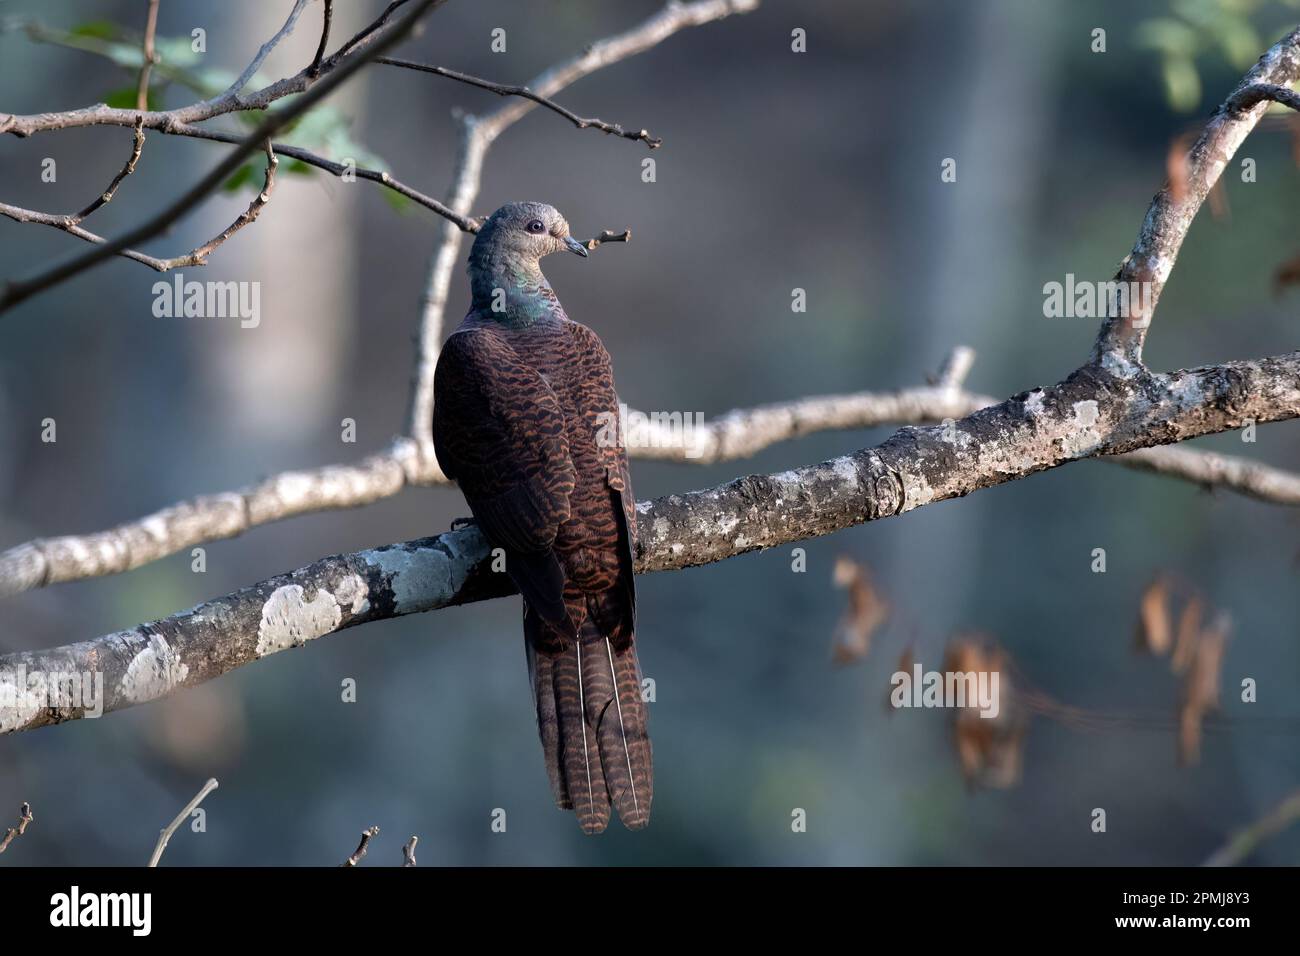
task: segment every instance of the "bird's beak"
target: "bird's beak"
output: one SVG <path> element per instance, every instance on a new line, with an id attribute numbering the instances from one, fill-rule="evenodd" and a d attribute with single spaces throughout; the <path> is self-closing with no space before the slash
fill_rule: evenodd
<path id="1" fill-rule="evenodd" d="M 565 236 L 564 242 L 568 249 L 578 255 L 584 257 L 588 257 L 588 249 L 579 241 L 570 236 Z"/>

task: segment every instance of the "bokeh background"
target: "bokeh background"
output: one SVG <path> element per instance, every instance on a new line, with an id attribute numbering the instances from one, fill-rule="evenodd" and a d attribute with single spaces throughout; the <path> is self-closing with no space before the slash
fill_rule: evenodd
<path id="1" fill-rule="evenodd" d="M 382 827 L 365 865 L 398 864 L 400 842 L 418 833 L 421 864 L 1194 864 L 1300 784 L 1300 663 L 1296 512 L 1089 461 L 806 544 L 807 573 L 792 573 L 790 548 L 639 580 L 641 661 L 654 680 L 655 814 L 649 831 L 588 838 L 550 803 L 528 691 L 516 598 L 369 625 L 260 662 L 169 700 L 107 717 L 0 738 L 0 825 L 26 799 L 38 817 L 4 864 L 143 864 L 160 828 L 211 775 L 207 834 L 179 833 L 166 864 L 338 864 L 366 825 Z M 979 351 L 968 385 L 998 397 L 1058 380 L 1086 357 L 1096 322 L 1042 317 L 1042 285 L 1066 275 L 1105 280 L 1131 245 L 1175 139 L 1205 117 L 1300 10 L 1272 2 L 765 2 L 757 12 L 677 34 L 655 50 L 589 77 L 557 98 L 571 109 L 662 135 L 661 151 L 575 128 L 540 110 L 515 125 L 489 155 L 477 213 L 518 198 L 555 203 L 583 236 L 630 225 L 634 241 L 545 264 L 569 314 L 597 329 L 613 355 L 622 397 L 635 407 L 705 413 L 812 394 L 918 385 L 958 343 Z M 286 174 L 263 218 L 186 277 L 261 281 L 262 325 L 151 316 L 153 271 L 118 258 L 0 317 L 0 548 L 38 536 L 95 531 L 195 494 L 233 489 L 280 470 L 347 461 L 383 448 L 401 427 L 421 290 L 440 220 L 422 208 L 395 211 L 375 184 Z M 1228 215 L 1198 218 L 1162 302 L 1147 351 L 1153 367 L 1173 368 L 1295 349 L 1300 291 L 1274 290 L 1275 269 L 1300 251 L 1294 223 L 1300 183 L 1286 127 L 1269 123 L 1246 142 L 1259 181 L 1225 175 Z M 182 553 L 128 574 L 25 593 L 0 607 L 0 651 L 64 644 L 161 617 L 324 555 L 435 533 L 467 511 L 456 490 L 418 489 L 361 510 L 303 517 L 210 545 L 204 575 Z M 889 676 L 908 641 L 935 668 L 950 634 L 968 629 L 994 636 L 1037 687 L 1072 706 L 1137 715 L 1118 729 L 1082 730 L 1034 720 L 1017 788 L 967 791 L 941 711 L 884 712 Z M 658 10 L 657 0 L 524 3 L 449 3 L 400 54 L 515 83 Z M 440 196 L 452 176 L 455 108 L 489 111 L 497 97 L 429 76 L 373 66 L 333 99 L 347 132 L 416 188 Z M 1160 571 L 1174 571 L 1235 622 L 1223 670 L 1224 712 L 1206 738 L 1200 766 L 1178 768 L 1172 722 L 1179 686 L 1166 665 L 1132 651 L 1141 589 Z M 0 140 L 2 199 L 47 211 L 80 209 L 123 163 L 131 131 L 99 127 Z M 102 57 L 0 33 L 0 108 L 21 113 L 76 108 L 134 83 L 134 75 Z M 222 146 L 151 134 L 138 170 L 90 225 L 115 236 L 174 198 L 221 156 Z M 237 73 L 282 22 L 290 3 L 163 1 L 160 36 L 208 30 L 207 68 Z M 719 467 L 633 464 L 640 499 L 819 460 L 884 439 L 886 430 L 813 435 Z M 830 573 L 841 551 L 868 564 L 895 611 L 865 662 L 832 668 L 829 638 L 845 602 Z M 0 277 L 19 277 L 82 249 L 57 230 L 0 220 Z M 62 30 L 102 20 L 140 29 L 144 3 L 8 0 L 0 17 L 31 16 Z M 218 232 L 249 201 L 247 192 L 217 195 L 145 250 L 171 256 Z M 1194 443 L 1300 470 L 1294 423 Z M 262 70 L 271 79 L 307 63 L 319 37 L 316 7 Z M 1300 830 L 1271 840 L 1251 861 L 1284 865 L 1300 860 Z M 337 3 L 335 37 L 347 36 L 384 6 Z M 449 312 L 453 324 L 466 309 L 467 285 L 458 271 Z M 1245 676 L 1259 681 L 1259 703 L 1237 699 Z M 492 28 L 507 29 L 508 53 L 489 52 Z M 943 158 L 958 159 L 958 183 L 940 183 Z M 357 444 L 340 443 L 341 418 L 358 422 Z M 808 53 L 790 52 L 792 28 L 807 30 Z M 791 833 L 793 807 L 808 810 L 808 832 Z M 807 289 L 808 312 L 791 313 L 792 288 Z M 344 677 L 358 681 L 357 703 L 339 702 Z M 1094 807 L 1107 809 L 1108 833 L 1090 832 Z M 57 444 L 39 441 L 45 417 L 58 421 Z M 42 158 L 57 160 L 58 182 L 41 183 Z M 657 183 L 640 181 L 644 156 L 657 159 Z M 174 85 L 163 94 L 168 108 L 194 98 Z M 1107 573 L 1089 571 L 1095 547 L 1107 549 Z M 1107 52 L 1090 52 L 1093 28 L 1107 30 Z M 489 829 L 496 807 L 508 811 L 506 834 Z"/>

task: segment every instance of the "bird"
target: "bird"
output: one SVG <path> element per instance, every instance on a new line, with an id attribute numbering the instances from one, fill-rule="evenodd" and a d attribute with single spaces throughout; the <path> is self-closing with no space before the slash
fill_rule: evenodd
<path id="1" fill-rule="evenodd" d="M 619 439 L 619 405 L 609 355 L 595 331 L 569 318 L 539 265 L 543 256 L 565 250 L 587 258 L 588 248 L 571 236 L 568 222 L 553 206 L 536 202 L 510 202 L 482 222 L 467 261 L 472 303 L 466 316 L 442 347 L 435 372 L 433 444 L 440 467 L 460 487 L 477 525 L 491 547 L 504 555 L 505 570 L 522 595 L 525 650 L 545 764 L 556 806 L 574 812 L 584 833 L 603 833 L 615 808 L 624 826 L 635 831 L 648 825 L 652 800 L 652 754 L 635 639 L 636 600 L 633 573 L 636 510 L 625 446 Z"/>

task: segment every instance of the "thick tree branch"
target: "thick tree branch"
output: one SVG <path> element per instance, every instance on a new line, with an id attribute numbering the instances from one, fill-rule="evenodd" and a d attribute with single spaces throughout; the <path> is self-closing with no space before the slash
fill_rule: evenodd
<path id="1" fill-rule="evenodd" d="M 198 545 L 237 536 L 258 526 L 306 514 L 364 506 L 397 495 L 408 487 L 447 484 L 432 452 L 409 438 L 398 438 L 387 450 L 354 463 L 278 474 L 258 484 L 230 492 L 199 496 L 103 532 L 32 540 L 0 553 L 0 598 L 43 586 L 128 571 Z M 826 430 L 852 430 L 890 425 L 927 424 L 959 419 L 997 403 L 997 399 L 964 391 L 960 388 L 975 353 L 961 346 L 952 352 L 937 379 L 942 385 L 809 398 L 731 411 L 687 432 L 668 429 L 651 417 L 630 411 L 627 418 L 644 417 L 648 422 L 628 451 L 632 458 L 704 465 L 744 459 L 772 445 Z M 1300 505 L 1300 476 L 1243 459 L 1188 449 L 1167 447 L 1141 450 L 1106 460 L 1279 504 Z"/>
<path id="2" fill-rule="evenodd" d="M 836 459 L 772 475 L 749 475 L 714 488 L 639 503 L 636 567 L 640 573 L 691 567 L 826 534 L 1011 481 L 1076 460 L 1123 453 L 1241 427 L 1247 421 L 1266 422 L 1300 417 L 1300 357 L 1300 353 L 1165 374 L 1115 375 L 1097 366 L 1086 366 L 1055 386 L 1034 389 L 945 425 L 903 429 L 881 444 Z M 49 707 L 49 700 L 19 683 L 22 674 L 103 673 L 103 710 L 109 711 L 155 700 L 266 656 L 358 624 L 506 595 L 514 591 L 507 574 L 492 571 L 489 547 L 473 526 L 434 537 L 325 559 L 167 618 L 76 645 L 0 656 L 0 705 L 0 732 L 28 729 L 84 716 L 80 705 Z"/>
<path id="3" fill-rule="evenodd" d="M 1264 114 L 1267 101 L 1274 100 L 1294 107 L 1295 94 L 1281 89 L 1300 78 L 1300 28 L 1295 29 L 1266 52 L 1210 120 L 1188 153 L 1183 182 L 1166 184 L 1151 203 L 1133 249 L 1125 259 L 1115 279 L 1123 283 L 1147 283 L 1151 294 L 1136 305 L 1132 296 L 1127 314 L 1115 314 L 1103 324 L 1091 358 L 1122 374 L 1141 366 L 1143 344 L 1159 299 L 1194 218 L 1230 160 Z"/>

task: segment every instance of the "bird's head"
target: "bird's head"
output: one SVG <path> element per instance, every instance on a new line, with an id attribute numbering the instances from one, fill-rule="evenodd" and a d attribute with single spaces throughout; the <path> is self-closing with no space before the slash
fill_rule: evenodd
<path id="1" fill-rule="evenodd" d="M 553 206 L 537 202 L 514 202 L 503 206 L 494 212 L 483 224 L 473 244 L 471 260 L 505 262 L 526 268 L 536 267 L 541 258 L 554 252 L 567 251 L 586 257 L 588 252 L 584 245 L 571 237 L 568 222 Z"/>

